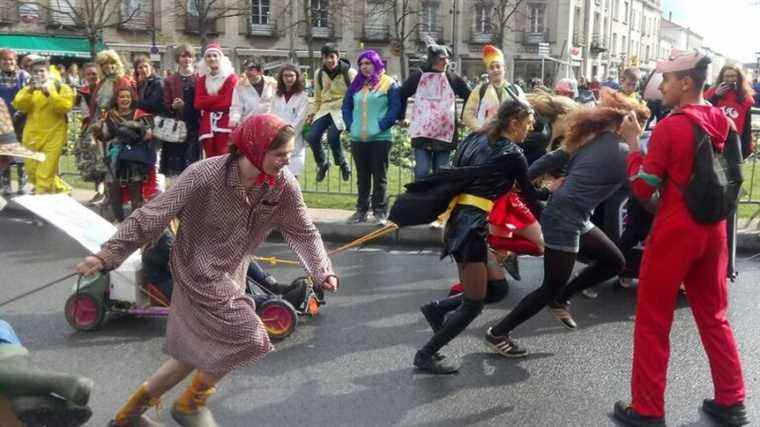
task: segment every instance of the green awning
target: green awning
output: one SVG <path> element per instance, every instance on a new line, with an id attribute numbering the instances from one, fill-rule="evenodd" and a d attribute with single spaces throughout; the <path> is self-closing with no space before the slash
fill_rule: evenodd
<path id="1" fill-rule="evenodd" d="M 0 34 L 0 45 L 4 48 L 9 48 L 20 54 L 36 54 L 50 56 L 61 56 L 81 58 L 90 58 L 90 49 L 88 39 L 81 37 L 53 36 L 23 35 Z M 101 50 L 103 48 L 101 43 L 97 50 Z"/>

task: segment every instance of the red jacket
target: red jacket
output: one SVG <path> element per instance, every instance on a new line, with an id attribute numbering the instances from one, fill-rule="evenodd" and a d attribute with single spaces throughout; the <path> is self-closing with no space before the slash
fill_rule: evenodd
<path id="1" fill-rule="evenodd" d="M 233 92 L 239 78 L 234 73 L 227 77 L 216 95 L 210 95 L 207 90 L 206 85 L 206 76 L 200 76 L 196 84 L 194 106 L 200 113 L 200 119 L 199 140 L 211 138 L 217 133 L 230 133 L 231 130 L 228 125 L 229 121 L 229 109 L 231 105 Z"/>
<path id="2" fill-rule="evenodd" d="M 697 223 L 688 211 L 681 190 L 686 187 L 693 169 L 694 157 L 694 147 L 693 124 L 699 125 L 711 138 L 712 142 L 718 150 L 722 150 L 728 137 L 732 124 L 719 108 L 707 105 L 690 105 L 672 113 L 656 125 L 648 145 L 648 151 L 645 157 L 639 151 L 630 153 L 628 160 L 628 173 L 631 178 L 631 190 L 636 197 L 643 200 L 648 200 L 656 190 L 660 189 L 660 202 L 653 226 L 652 235 L 659 228 L 674 224 L 698 231 L 706 228 L 721 227 L 725 230 L 725 222 L 721 221 L 708 225 Z"/>
<path id="3" fill-rule="evenodd" d="M 736 90 L 730 90 L 721 96 L 717 96 L 715 88 L 710 88 L 705 92 L 704 97 L 714 105 L 720 108 L 734 122 L 737 132 L 741 138 L 742 146 L 742 153 L 745 158 L 749 156 L 754 150 L 754 145 L 751 133 L 751 108 L 755 100 L 750 96 L 745 96 L 743 101 L 739 102 Z"/>

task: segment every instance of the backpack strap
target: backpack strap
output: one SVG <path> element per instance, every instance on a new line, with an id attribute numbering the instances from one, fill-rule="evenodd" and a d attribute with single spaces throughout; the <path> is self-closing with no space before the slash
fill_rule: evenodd
<path id="1" fill-rule="evenodd" d="M 482 102 L 484 96 L 487 90 L 489 84 L 485 83 L 481 83 L 479 90 L 479 100 Z"/>
<path id="2" fill-rule="evenodd" d="M 691 172 L 689 176 L 693 175 L 696 162 L 696 157 L 701 147 L 705 142 L 709 143 L 709 137 L 699 125 L 692 124 L 693 135 L 694 139 L 694 145 L 693 143 L 694 150 L 692 156 L 693 163 Z M 679 192 L 683 194 L 686 190 L 685 186 L 680 185 L 671 179 L 668 179 Z M 681 114 L 680 112 L 675 114 Z"/>

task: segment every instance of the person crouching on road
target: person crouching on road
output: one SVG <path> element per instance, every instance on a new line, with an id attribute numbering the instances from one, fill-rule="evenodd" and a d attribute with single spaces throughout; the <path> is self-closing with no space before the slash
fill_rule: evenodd
<path id="1" fill-rule="evenodd" d="M 180 223 L 170 261 L 174 282 L 165 346 L 170 359 L 133 394 L 111 422 L 111 426 L 157 425 L 144 415 L 148 408 L 158 404 L 160 397 L 195 370 L 191 384 L 172 406 L 171 415 L 181 426 L 217 426 L 205 402 L 215 391 L 214 387 L 222 378 L 236 368 L 254 363 L 273 349 L 261 319 L 256 315 L 254 300 L 245 295 L 245 274 L 249 258 L 266 238 L 272 228 L 278 228 L 304 264 L 307 271 L 323 289 L 335 291 L 339 283 L 324 248 L 319 232 L 309 218 L 297 181 L 286 167 L 293 148 L 294 129 L 273 115 L 261 115 L 249 118 L 231 134 L 230 154 L 211 158 L 190 165 L 170 188 L 133 213 L 96 255 L 87 257 L 75 269 L 85 275 L 116 268 L 135 250 L 158 237 L 174 217 L 178 218 Z"/>

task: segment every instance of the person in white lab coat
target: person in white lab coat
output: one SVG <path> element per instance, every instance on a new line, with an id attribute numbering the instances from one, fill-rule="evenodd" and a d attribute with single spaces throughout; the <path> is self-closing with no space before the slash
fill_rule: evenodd
<path id="1" fill-rule="evenodd" d="M 302 74 L 296 66 L 289 64 L 285 64 L 281 68 L 277 76 L 276 94 L 272 102 L 272 112 L 295 129 L 295 149 L 292 155 L 288 166 L 291 172 L 297 177 L 304 172 L 306 154 L 303 133 L 303 128 L 309 108 L 308 96 L 304 90 L 304 83 Z"/>
<path id="2" fill-rule="evenodd" d="M 232 101 L 230 108 L 230 128 L 236 127 L 242 123 L 249 117 L 254 115 L 267 114 L 271 112 L 271 104 L 274 97 L 277 85 L 276 80 L 271 77 L 264 75 L 262 66 L 255 62 L 248 62 L 245 66 L 246 69 L 244 78 L 240 79 L 233 92 Z"/>

